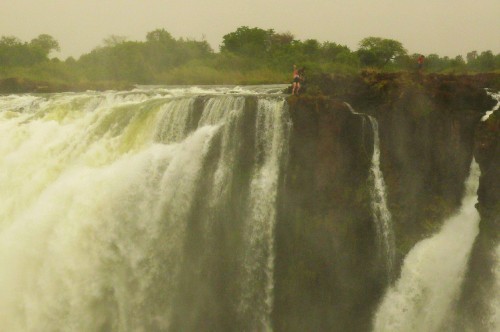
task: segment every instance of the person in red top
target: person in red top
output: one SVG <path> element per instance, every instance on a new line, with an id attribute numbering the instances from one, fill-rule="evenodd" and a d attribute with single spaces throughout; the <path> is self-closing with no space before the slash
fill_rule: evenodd
<path id="1" fill-rule="evenodd" d="M 417 60 L 418 68 L 419 71 L 421 71 L 423 66 L 424 58 L 426 58 L 422 55 L 420 55 Z"/>
<path id="2" fill-rule="evenodd" d="M 294 63 L 293 68 L 293 77 L 292 90 L 292 94 L 294 94 L 298 95 L 300 88 L 300 78 L 299 71 Z"/>

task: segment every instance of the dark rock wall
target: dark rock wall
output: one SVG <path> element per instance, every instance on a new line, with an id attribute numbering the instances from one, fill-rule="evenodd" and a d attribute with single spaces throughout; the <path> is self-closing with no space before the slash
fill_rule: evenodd
<path id="1" fill-rule="evenodd" d="M 273 319 L 275 331 L 369 331 L 371 318 L 386 285 L 383 274 L 376 259 L 375 231 L 371 214 L 367 180 L 374 138 L 362 115 L 352 114 L 341 101 L 348 101 L 357 112 L 370 114 L 378 119 L 380 133 L 381 167 L 386 181 L 389 208 L 392 214 L 396 235 L 396 247 L 399 264 L 417 242 L 438 230 L 445 218 L 455 213 L 460 204 L 474 151 L 482 172 L 478 206 L 481 216 L 481 229 L 470 260 L 470 267 L 459 308 L 472 327 L 481 325 L 466 315 L 478 320 L 484 318 L 487 310 L 484 300 L 492 286 L 492 249 L 499 243 L 500 151 L 498 119 L 478 126 L 481 116 L 495 104 L 483 88 L 498 83 L 498 75 L 461 76 L 443 75 L 366 74 L 359 77 L 320 77 L 322 94 L 315 96 L 290 97 L 289 102 L 293 128 L 290 147 L 290 160 L 280 197 L 276 240 L 275 301 Z"/>
<path id="2" fill-rule="evenodd" d="M 495 102 L 485 91 L 485 87 L 500 89 L 500 74 L 460 75 L 422 75 L 403 73 L 375 73 L 365 72 L 358 76 L 343 77 L 324 75 L 315 78 L 323 94 L 349 102 L 358 112 L 369 113 L 379 120 L 381 147 L 381 167 L 385 177 L 388 191 L 388 203 L 395 222 L 398 254 L 401 259 L 419 239 L 436 231 L 440 226 L 443 219 L 453 213 L 460 203 L 474 148 L 476 126 L 483 114 L 494 106 Z M 480 191 L 488 190 L 483 186 Z"/>
<path id="3" fill-rule="evenodd" d="M 393 214 L 399 257 L 403 258 L 418 240 L 436 231 L 440 226 L 442 221 L 456 211 L 460 204 L 464 188 L 464 182 L 468 175 L 473 153 L 475 126 L 481 116 L 481 109 L 470 109 L 471 105 L 465 105 L 460 108 L 443 105 L 423 87 L 418 85 L 398 86 L 393 93 L 395 98 L 377 108 L 374 113 L 379 120 L 381 143 L 381 165 L 387 183 L 389 208 Z"/>
<path id="4" fill-rule="evenodd" d="M 371 160 L 373 141 L 371 128 L 361 115 L 353 114 L 344 104 L 320 98 L 311 99 L 291 97 L 289 101 L 293 125 L 290 147 L 290 157 L 284 186 L 281 190 L 276 235 L 275 301 L 273 318 L 275 331 L 363 331 L 368 329 L 372 311 L 383 289 L 383 274 L 374 260 L 376 248 L 367 181 Z"/>
<path id="5" fill-rule="evenodd" d="M 493 228 L 500 226 L 500 146 L 500 109 L 489 117 L 487 121 L 480 122 L 477 127 L 475 145 L 475 156 L 480 165 L 481 171 L 480 188 L 478 192 L 479 206 L 479 211 L 485 222 L 485 227 Z M 498 236 L 500 232 L 496 232 L 497 237 Z"/>

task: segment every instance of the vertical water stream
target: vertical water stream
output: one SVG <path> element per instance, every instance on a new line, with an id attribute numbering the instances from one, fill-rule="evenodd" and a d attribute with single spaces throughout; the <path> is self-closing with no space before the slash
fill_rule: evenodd
<path id="1" fill-rule="evenodd" d="M 451 324 L 447 324 L 448 320 L 453 318 L 453 306 L 459 295 L 461 285 L 463 281 L 468 260 L 474 240 L 478 233 L 479 215 L 475 207 L 480 172 L 477 163 L 473 162 L 471 168 L 460 210 L 458 213 L 445 222 L 440 232 L 431 237 L 420 242 L 410 251 L 404 261 L 400 279 L 387 292 L 376 314 L 374 322 L 374 331 L 406 331 L 410 332 L 429 331 L 446 331 Z"/>
<path id="2" fill-rule="evenodd" d="M 370 170 L 370 178 L 371 202 L 372 210 L 378 236 L 378 245 L 385 257 L 386 269 L 389 283 L 391 281 L 393 273 L 395 256 L 395 241 L 392 222 L 392 217 L 387 205 L 385 181 L 380 166 L 380 147 L 379 130 L 377 120 L 369 115 L 368 117 L 373 131 L 374 149 L 372 159 L 372 164 Z"/>

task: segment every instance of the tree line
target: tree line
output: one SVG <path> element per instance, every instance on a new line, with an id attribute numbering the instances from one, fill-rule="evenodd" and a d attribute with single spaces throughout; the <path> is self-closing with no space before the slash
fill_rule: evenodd
<path id="1" fill-rule="evenodd" d="M 358 49 L 352 51 L 347 46 L 328 41 L 320 43 L 317 39 L 298 40 L 290 32 L 280 33 L 270 29 L 243 26 L 223 36 L 220 48 L 216 53 L 205 40 L 174 38 L 166 29 L 157 29 L 147 33 L 145 41 L 131 41 L 119 36 L 111 36 L 105 39 L 103 44 L 76 59 L 70 57 L 64 60 L 49 55 L 60 49 L 59 44 L 51 35 L 43 34 L 26 43 L 13 36 L 3 36 L 0 40 L 0 78 L 11 77 L 23 77 L 38 80 L 73 82 L 117 81 L 138 84 L 240 84 L 289 82 L 293 63 L 307 68 L 308 72 L 355 73 L 368 68 L 381 71 L 412 71 L 416 69 L 416 60 L 419 54 L 409 54 L 400 41 L 377 37 L 368 37 L 360 41 Z M 468 73 L 500 71 L 500 55 L 488 50 L 480 53 L 471 50 L 465 58 L 459 55 L 453 58 L 431 54 L 426 55 L 424 72 Z"/>

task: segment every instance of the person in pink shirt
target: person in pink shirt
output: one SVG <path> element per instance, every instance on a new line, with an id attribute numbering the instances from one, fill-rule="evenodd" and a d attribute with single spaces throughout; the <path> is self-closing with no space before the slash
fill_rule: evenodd
<path id="1" fill-rule="evenodd" d="M 297 95 L 298 95 L 300 88 L 300 78 L 299 71 L 294 63 L 293 68 L 293 77 L 292 90 L 292 94 Z"/>

